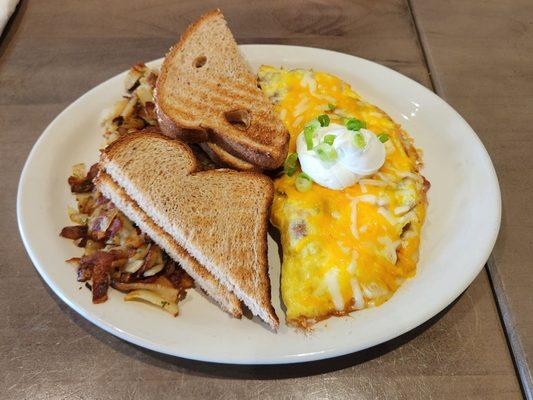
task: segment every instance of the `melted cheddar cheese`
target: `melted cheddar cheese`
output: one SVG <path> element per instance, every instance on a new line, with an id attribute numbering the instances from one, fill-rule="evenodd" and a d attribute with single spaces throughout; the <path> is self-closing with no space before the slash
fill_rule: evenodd
<path id="1" fill-rule="evenodd" d="M 342 315 L 355 310 L 378 305 L 389 299 L 404 280 L 415 275 L 418 258 L 421 228 L 425 217 L 427 181 L 419 174 L 421 159 L 407 134 L 382 110 L 364 101 L 344 82 L 331 74 L 302 70 L 287 70 L 264 66 L 259 70 L 259 82 L 264 92 L 274 103 L 280 117 L 290 132 L 290 153 L 295 151 L 295 141 L 307 122 L 324 113 L 328 114 L 332 122 L 343 124 L 343 119 L 353 117 L 366 122 L 367 128 L 376 134 L 387 133 L 390 139 L 386 143 L 386 162 L 376 174 L 342 190 L 332 190 L 314 183 L 309 191 L 301 192 L 294 187 L 297 173 L 290 177 L 285 174 L 275 180 L 275 195 L 271 213 L 272 223 L 280 230 L 283 254 L 281 289 L 289 324 L 305 327 L 332 315 Z"/>

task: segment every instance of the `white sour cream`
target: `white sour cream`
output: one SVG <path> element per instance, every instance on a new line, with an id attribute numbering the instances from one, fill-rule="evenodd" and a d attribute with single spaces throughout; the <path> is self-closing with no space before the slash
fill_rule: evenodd
<path id="1" fill-rule="evenodd" d="M 308 150 L 303 132 L 297 137 L 296 148 L 302 171 L 312 178 L 314 182 L 331 189 L 339 190 L 357 183 L 361 178 L 372 175 L 378 171 L 384 163 L 386 154 L 384 144 L 380 142 L 372 131 L 364 129 L 358 131 L 363 135 L 365 146 L 358 149 L 354 140 L 354 132 L 341 125 L 333 123 L 326 127 L 321 127 L 316 130 L 313 137 L 313 147 L 321 143 L 325 135 L 334 135 L 333 147 L 337 153 L 337 158 L 332 161 L 324 161 L 316 154 L 315 150 Z"/>

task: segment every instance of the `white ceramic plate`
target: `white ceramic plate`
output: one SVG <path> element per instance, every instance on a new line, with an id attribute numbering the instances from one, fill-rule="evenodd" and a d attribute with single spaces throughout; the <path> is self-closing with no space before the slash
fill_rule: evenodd
<path id="1" fill-rule="evenodd" d="M 421 254 L 417 275 L 403 285 L 389 301 L 380 307 L 357 312 L 343 318 L 333 318 L 319 323 L 311 334 L 306 335 L 285 325 L 279 297 L 279 260 L 275 242 L 269 239 L 269 259 L 271 270 L 273 304 L 282 321 L 279 333 L 273 333 L 255 319 L 233 320 L 207 299 L 193 290 L 180 305 L 181 313 L 177 319 L 144 304 L 123 301 L 120 293 L 110 290 L 110 300 L 103 304 L 93 306 L 89 291 L 75 281 L 75 270 L 63 261 L 80 253 L 70 241 L 57 237 L 61 228 L 69 224 L 66 213 L 67 205 L 73 203 L 66 180 L 74 163 L 84 162 L 89 165 L 96 161 L 102 140 L 100 123 L 102 111 L 112 105 L 123 93 L 123 73 L 103 83 L 82 96 L 65 110 L 48 126 L 31 151 L 21 176 L 17 202 L 19 228 L 26 248 L 37 270 L 56 294 L 72 308 L 99 327 L 125 340 L 156 351 L 192 359 L 225 363 L 259 364 L 290 363 L 328 358 L 362 350 L 398 336 L 418 326 L 442 310 L 464 291 L 480 271 L 492 250 L 499 228 L 501 207 L 499 187 L 492 163 L 480 140 L 460 115 L 436 95 L 417 83 L 390 69 L 357 57 L 319 49 L 273 45 L 247 45 L 240 48 L 253 69 L 265 64 L 290 68 L 312 68 L 333 73 L 348 82 L 367 100 L 385 110 L 413 136 L 417 146 L 423 149 L 425 165 L 423 173 L 431 183 L 427 221 L 424 227 Z M 159 67 L 161 59 L 148 64 Z"/>

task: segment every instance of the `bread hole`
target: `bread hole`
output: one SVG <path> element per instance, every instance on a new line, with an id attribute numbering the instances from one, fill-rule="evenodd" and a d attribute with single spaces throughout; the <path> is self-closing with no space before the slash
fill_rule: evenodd
<path id="1" fill-rule="evenodd" d="M 238 109 L 230 111 L 224 113 L 224 117 L 230 124 L 241 130 L 246 130 L 250 127 L 251 121 L 251 114 L 249 110 L 245 109 Z"/>
<path id="2" fill-rule="evenodd" d="M 193 63 L 194 67 L 199 68 L 203 67 L 206 63 L 207 60 L 206 56 L 202 56 L 204 55 L 196 57 Z"/>

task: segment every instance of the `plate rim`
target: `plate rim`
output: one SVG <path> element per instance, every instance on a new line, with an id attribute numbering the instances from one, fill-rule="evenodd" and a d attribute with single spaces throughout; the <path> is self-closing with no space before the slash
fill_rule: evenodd
<path id="1" fill-rule="evenodd" d="M 354 57 L 358 62 L 369 63 L 371 67 L 378 70 L 383 69 L 410 84 L 414 84 L 431 96 L 442 106 L 452 113 L 467 129 L 475 140 L 483 156 L 491 167 L 489 171 L 490 177 L 495 186 L 495 198 L 497 207 L 493 230 L 490 240 L 486 243 L 483 259 L 477 267 L 471 269 L 470 274 L 464 278 L 462 285 L 456 287 L 453 294 L 419 316 L 414 324 L 406 324 L 400 328 L 382 335 L 373 345 L 362 348 L 353 345 L 351 350 L 341 349 L 330 349 L 303 354 L 257 361 L 251 356 L 247 357 L 236 357 L 229 359 L 214 359 L 206 355 L 192 355 L 185 352 L 171 351 L 167 348 L 153 343 L 121 329 L 94 314 L 85 311 L 82 307 L 78 307 L 72 300 L 55 285 L 51 277 L 45 272 L 31 246 L 27 237 L 28 233 L 24 226 L 24 215 L 22 215 L 22 198 L 30 164 L 40 146 L 46 139 L 53 127 L 62 116 L 69 113 L 77 104 L 82 102 L 101 86 L 108 83 L 128 70 L 120 72 L 91 88 L 73 101 L 57 115 L 53 119 L 39 135 L 27 157 L 21 172 L 18 184 L 16 203 L 17 226 L 26 251 L 40 276 L 58 297 L 77 313 L 87 320 L 109 333 L 121 339 L 150 350 L 169 355 L 198 361 L 225 364 L 260 365 L 287 364 L 316 361 L 350 354 L 379 345 L 404 334 L 423 324 L 443 310 L 461 295 L 479 274 L 489 258 L 497 239 L 500 228 L 502 208 L 500 187 L 495 169 L 489 154 L 479 137 L 465 119 L 450 105 L 437 94 L 416 81 L 388 67 L 360 57 L 345 53 L 313 47 L 271 44 L 247 44 L 239 45 L 240 49 L 253 48 L 295 50 L 314 51 L 329 53 L 344 57 Z M 159 58 L 145 63 L 149 66 L 159 62 L 164 58 Z"/>

